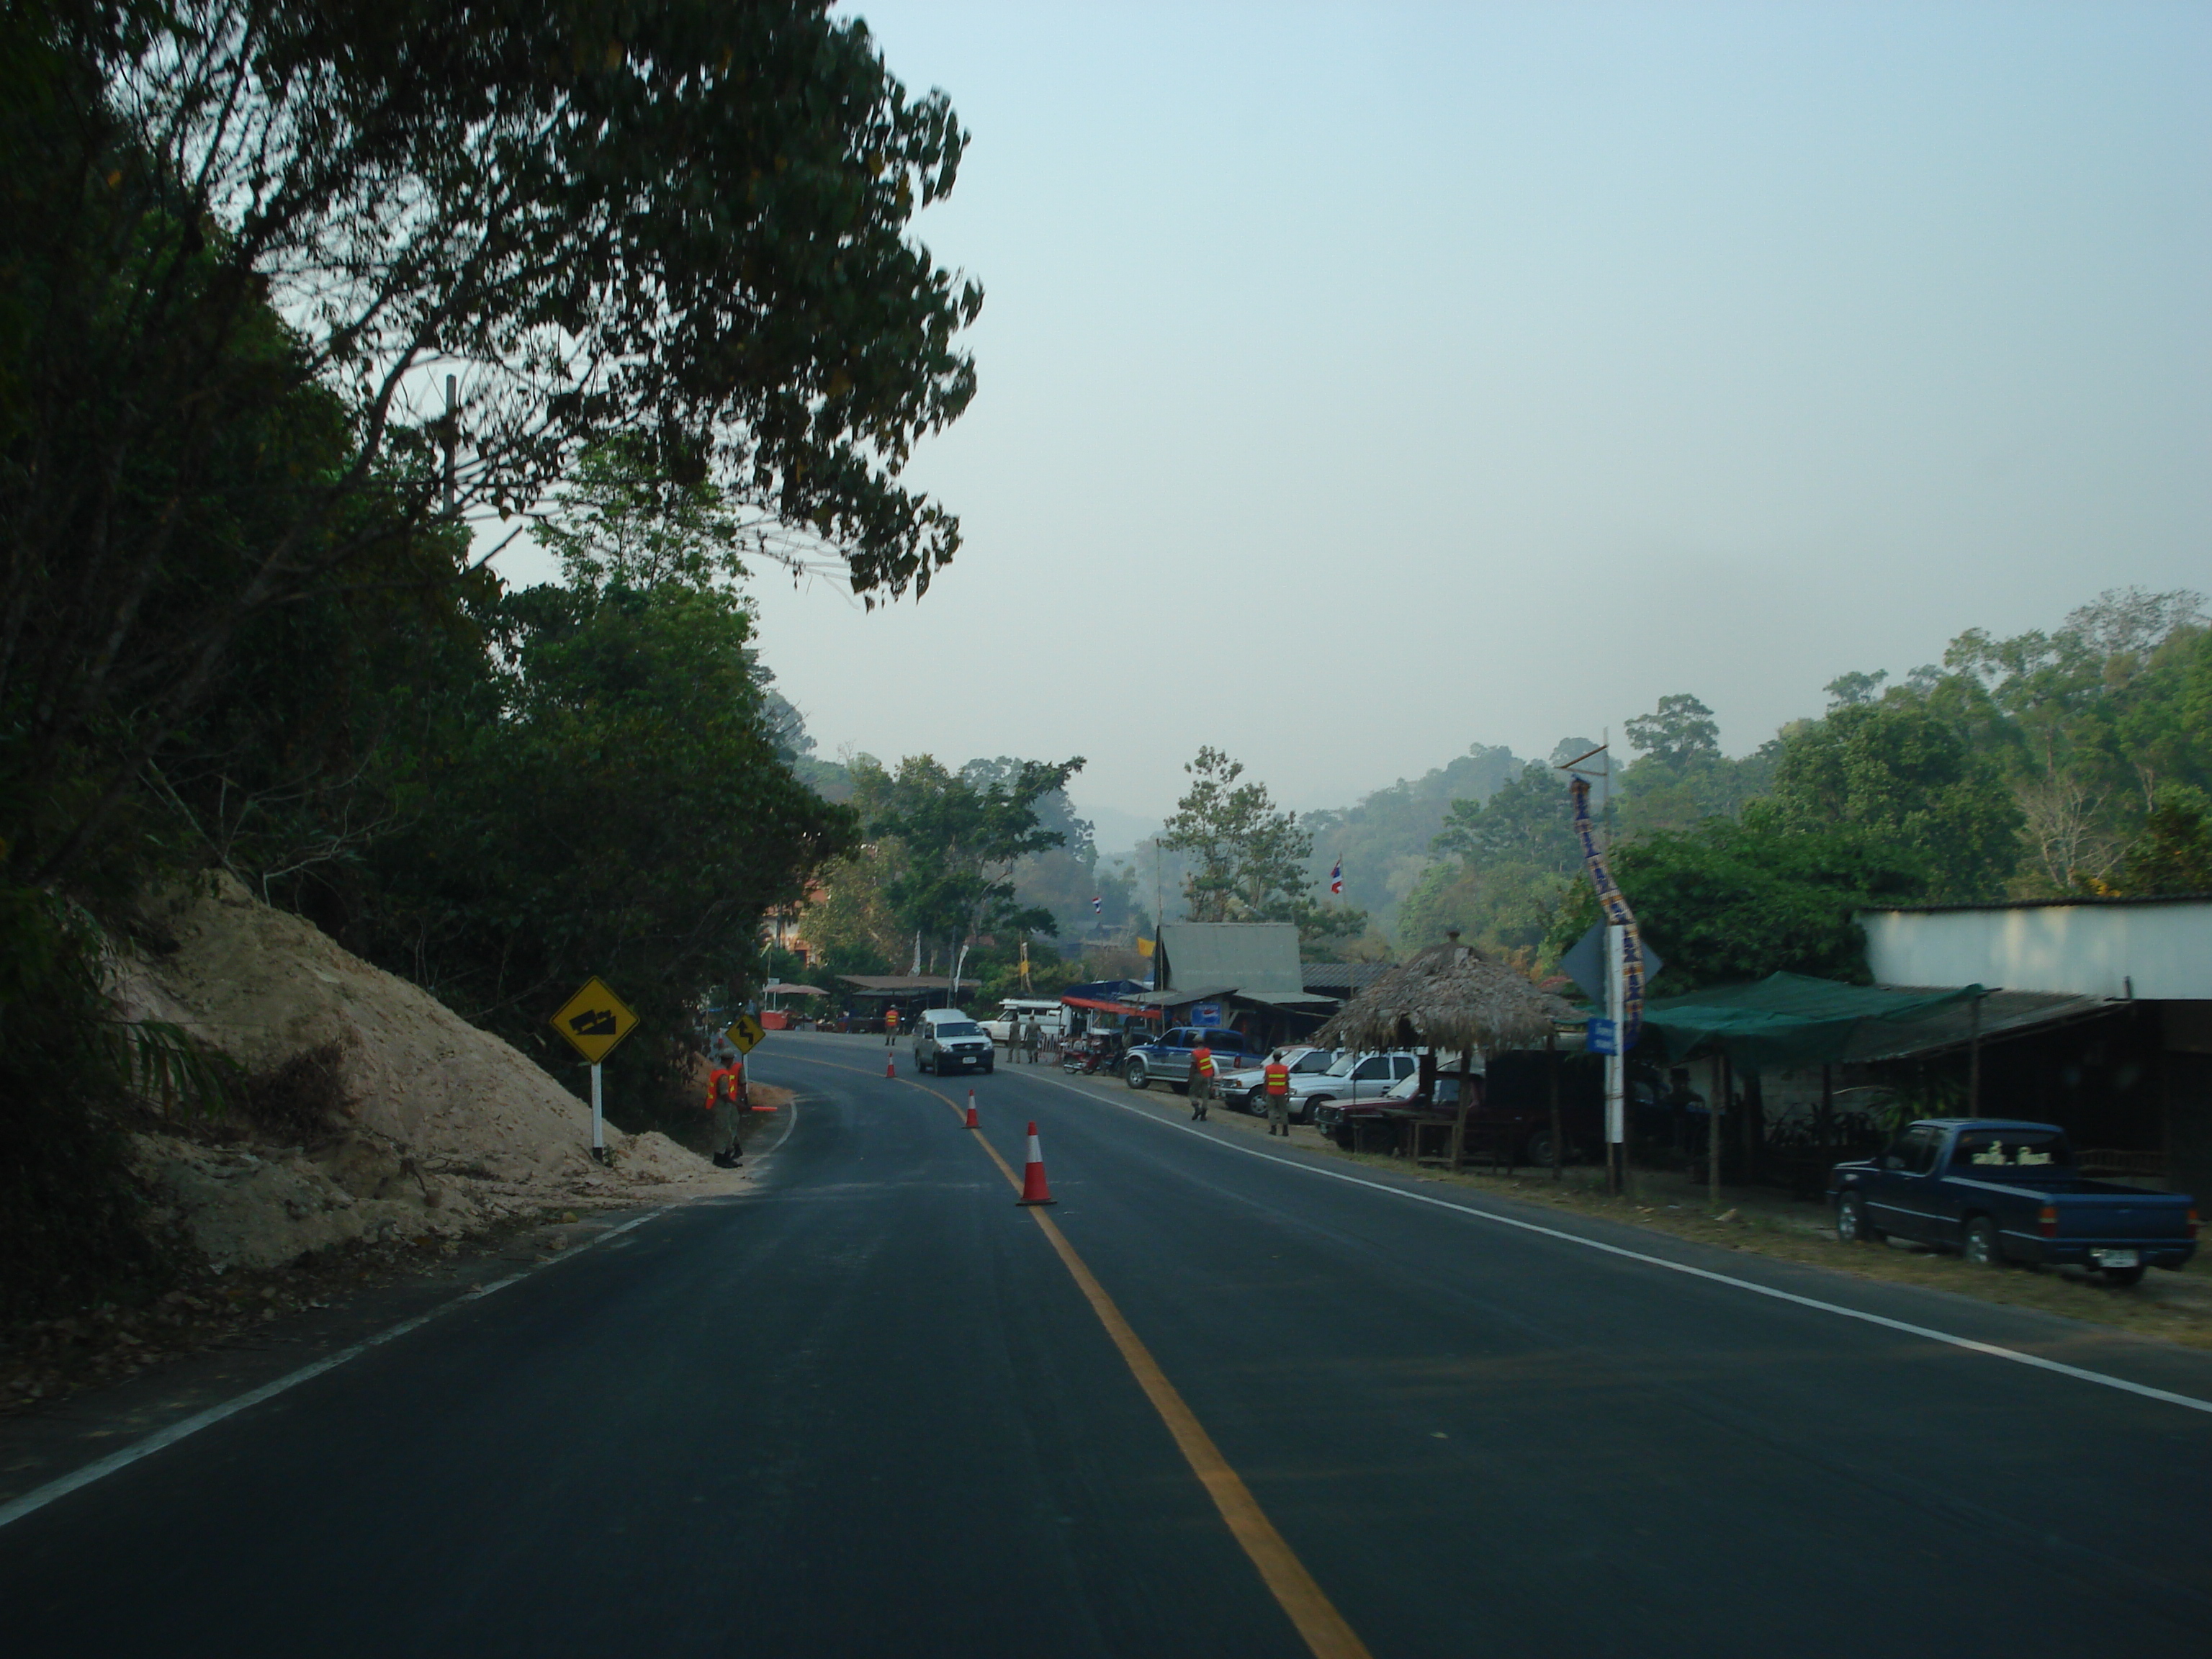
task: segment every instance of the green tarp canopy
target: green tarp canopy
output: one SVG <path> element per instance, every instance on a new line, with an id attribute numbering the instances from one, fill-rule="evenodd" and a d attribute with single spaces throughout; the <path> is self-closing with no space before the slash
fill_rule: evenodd
<path id="1" fill-rule="evenodd" d="M 1893 989 L 1854 986 L 1790 973 L 1777 973 L 1754 983 L 1716 988 L 1647 1004 L 1643 1013 L 1643 1042 L 1650 1057 L 1677 1063 L 1708 1053 L 1724 1053 L 1739 1069 L 1788 1068 L 1841 1060 L 1863 1027 L 1872 1022 L 1903 1026 L 1985 991 L 1980 985 L 1941 989 Z"/>

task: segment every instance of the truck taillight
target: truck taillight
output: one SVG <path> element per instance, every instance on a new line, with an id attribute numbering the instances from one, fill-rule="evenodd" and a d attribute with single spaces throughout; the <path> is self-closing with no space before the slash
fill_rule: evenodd
<path id="1" fill-rule="evenodd" d="M 2201 1220 L 2197 1211 L 2192 1207 L 2187 1217 L 2187 1227 L 2190 1237 L 2193 1239 L 2198 1236 L 2201 1226 Z"/>
<path id="2" fill-rule="evenodd" d="M 2039 1211 L 2038 1220 L 2039 1230 L 2041 1236 L 2046 1238 L 2052 1238 L 2057 1236 L 2058 1216 L 2057 1206 L 2046 1204 Z"/>

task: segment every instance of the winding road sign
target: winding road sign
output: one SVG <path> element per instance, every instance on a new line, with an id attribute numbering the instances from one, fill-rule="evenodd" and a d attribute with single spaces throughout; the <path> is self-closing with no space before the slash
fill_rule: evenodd
<path id="1" fill-rule="evenodd" d="M 725 1035 L 741 1054 L 748 1054 L 764 1038 L 765 1030 L 758 1020 L 750 1014 L 741 1014 L 726 1030 Z"/>
<path id="2" fill-rule="evenodd" d="M 597 1065 L 637 1026 L 639 1018 L 595 975 L 551 1017 L 550 1024 L 591 1063 Z"/>

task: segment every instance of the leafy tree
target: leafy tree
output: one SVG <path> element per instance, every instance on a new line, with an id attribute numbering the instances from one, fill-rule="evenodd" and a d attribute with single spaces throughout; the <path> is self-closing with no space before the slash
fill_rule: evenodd
<path id="1" fill-rule="evenodd" d="M 1736 820 L 1716 817 L 1687 831 L 1658 831 L 1623 844 L 1612 854 L 1613 871 L 1637 915 L 1641 932 L 1668 964 L 1653 991 L 1668 996 L 1783 970 L 1867 983 L 1863 938 L 1852 913 L 1863 906 L 1916 902 L 1926 896 L 1925 874 L 1914 859 L 1900 858 L 1893 843 L 1862 828 L 1802 828 L 1761 807 Z M 1548 939 L 1553 951 L 1568 948 L 1598 916 L 1595 898 L 1584 881 L 1560 911 Z"/>
<path id="2" fill-rule="evenodd" d="M 1674 694 L 1662 697 L 1652 714 L 1631 719 L 1626 727 L 1630 742 L 1638 750 L 1676 769 L 1720 757 L 1717 726 L 1709 708 L 1690 694 Z"/>
<path id="3" fill-rule="evenodd" d="M 1765 793 L 1770 783 L 1776 748 L 1771 744 L 1739 761 L 1723 755 L 1711 710 L 1692 695 L 1675 694 L 1662 698 L 1653 713 L 1626 722 L 1629 742 L 1640 753 L 1621 772 L 1618 823 L 1620 833 L 1633 836 L 1659 830 L 1690 828 L 1708 816 L 1737 816 L 1747 801 Z"/>
<path id="4" fill-rule="evenodd" d="M 611 433 L 633 433 L 672 480 L 714 477 L 746 513 L 756 551 L 799 560 L 822 545 L 865 595 L 921 589 L 958 545 L 957 522 L 897 481 L 916 440 L 959 416 L 974 392 L 973 366 L 954 342 L 981 301 L 906 234 L 914 211 L 952 186 L 966 138 L 942 94 L 911 99 L 884 66 L 865 26 L 803 0 L 738 8 L 673 0 L 623 9 L 409 0 L 377 7 L 62 0 L 0 16 L 9 89 L 0 138 L 9 210 L 0 216 L 0 516 L 9 549 L 0 595 L 0 796 L 42 803 L 8 827 L 12 863 L 39 883 L 76 869 L 131 813 L 147 768 L 215 688 L 248 623 L 346 580 L 395 544 L 457 516 L 507 520 L 535 510 Z M 311 466 L 254 462 L 273 425 L 321 421 L 330 453 Z M 460 407 L 448 416 L 438 382 L 458 376 Z"/>
<path id="5" fill-rule="evenodd" d="M 1925 871 L 1931 896 L 1964 900 L 1997 894 L 2017 863 L 2021 814 L 1991 762 L 1973 751 L 1955 726 L 1910 699 L 1845 706 L 1787 733 L 1775 767 L 1773 805 L 1782 823 L 1802 828 L 1844 830 L 1893 849 L 1893 859 Z"/>
<path id="6" fill-rule="evenodd" d="M 2212 797 L 2188 785 L 2161 785 L 2142 831 L 2127 849 L 2120 890 L 2131 894 L 2212 894 Z"/>
<path id="7" fill-rule="evenodd" d="M 684 1031 L 708 987 L 740 988 L 758 976 L 760 919 L 771 907 L 798 903 L 817 869 L 857 842 L 854 815 L 807 790 L 778 759 L 749 658 L 750 617 L 733 594 L 669 582 L 653 587 L 542 586 L 512 595 L 500 607 L 507 666 L 453 701 L 424 766 L 424 804 L 406 826 L 374 842 L 365 860 L 368 882 L 346 942 L 421 984 L 465 1016 L 554 1063 L 567 1063 L 543 1023 L 551 1006 L 594 972 L 617 988 L 648 1024 L 610 1064 L 633 1103 L 668 1082 L 684 1065 Z"/>
<path id="8" fill-rule="evenodd" d="M 1264 784 L 1243 780 L 1243 765 L 1210 746 L 1202 746 L 1194 760 L 1184 766 L 1193 782 L 1165 826 L 1163 848 L 1190 854 L 1192 864 L 1182 890 L 1189 919 L 1200 921 L 1291 921 L 1299 926 L 1302 941 L 1359 934 L 1366 926 L 1366 914 L 1342 906 L 1322 906 L 1311 898 L 1315 881 L 1309 872 L 1314 840 L 1292 812 L 1276 809 Z"/>
<path id="9" fill-rule="evenodd" d="M 1056 931 L 1050 912 L 1018 902 L 1012 869 L 1023 857 L 1066 844 L 1066 832 L 1048 828 L 1039 820 L 1039 801 L 1060 791 L 1085 763 L 1080 757 L 1062 763 L 1018 762 L 1006 773 L 988 763 L 955 774 L 927 755 L 902 759 L 895 773 L 863 757 L 853 764 L 856 799 L 872 837 L 896 844 L 885 852 L 884 900 L 903 926 L 932 944 L 944 940 L 950 968 L 963 941 L 1000 930 Z"/>

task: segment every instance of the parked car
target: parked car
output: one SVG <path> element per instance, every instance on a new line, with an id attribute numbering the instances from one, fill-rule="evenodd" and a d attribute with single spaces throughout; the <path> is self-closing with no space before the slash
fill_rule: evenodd
<path id="1" fill-rule="evenodd" d="M 1266 1109 L 1265 1078 L 1266 1055 L 1261 1055 L 1255 1065 L 1218 1076 L 1217 1089 L 1222 1100 L 1254 1115 L 1264 1115 Z M 1281 1051 L 1294 1083 L 1300 1077 L 1324 1073 L 1335 1059 L 1336 1050 L 1309 1047 L 1291 1047 Z"/>
<path id="2" fill-rule="evenodd" d="M 1412 1051 L 1360 1054 L 1342 1050 L 1325 1070 L 1291 1078 L 1291 1115 L 1297 1121 L 1311 1123 L 1332 1132 L 1346 1107 L 1358 1102 L 1378 1100 L 1400 1084 L 1418 1075 L 1419 1056 Z"/>
<path id="3" fill-rule="evenodd" d="M 1962 1253 L 1969 1261 L 1996 1267 L 2011 1261 L 2087 1265 L 2118 1285 L 2135 1285 L 2149 1266 L 2179 1269 L 2192 1256 L 2200 1220 L 2191 1197 L 2081 1177 L 2064 1131 L 2053 1124 L 1989 1119 L 1940 1119 L 1911 1123 L 1879 1157 L 1836 1164 L 1828 1182 L 1840 1238 L 1879 1243 L 1890 1235 Z"/>
<path id="4" fill-rule="evenodd" d="M 1231 1028 L 1175 1028 L 1129 1049 L 1122 1060 L 1122 1073 L 1130 1089 L 1144 1090 L 1155 1082 L 1165 1083 L 1178 1093 L 1188 1091 L 1192 1051 L 1203 1043 L 1214 1055 L 1217 1079 L 1224 1072 L 1240 1071 L 1262 1062 L 1264 1058 L 1247 1047 L 1243 1035 Z"/>
<path id="5" fill-rule="evenodd" d="M 1603 1146 L 1602 1067 L 1579 1056 L 1571 1057 L 1553 1073 L 1553 1057 L 1540 1051 L 1507 1051 L 1489 1056 L 1479 1079 L 1468 1122 L 1478 1133 L 1504 1139 L 1517 1162 L 1541 1167 L 1552 1163 L 1551 1112 L 1553 1083 L 1557 1082 L 1562 1136 L 1561 1161 L 1572 1163 Z M 1453 1071 L 1442 1071 L 1431 1096 L 1421 1094 L 1418 1073 L 1399 1080 L 1378 1100 L 1334 1103 L 1317 1113 L 1316 1121 L 1347 1149 L 1358 1143 L 1356 1126 L 1361 1119 L 1380 1121 L 1385 1113 L 1454 1112 L 1457 1104 L 1457 1077 Z M 1673 1120 L 1661 1074 L 1650 1066 L 1632 1060 L 1626 1082 L 1631 1126 L 1641 1138 L 1664 1136 Z"/>
<path id="6" fill-rule="evenodd" d="M 933 1009 L 922 1012 L 914 1030 L 913 1051 L 917 1068 L 942 1075 L 950 1071 L 994 1072 L 996 1050 L 990 1038 L 966 1012 L 957 1009 Z"/>

